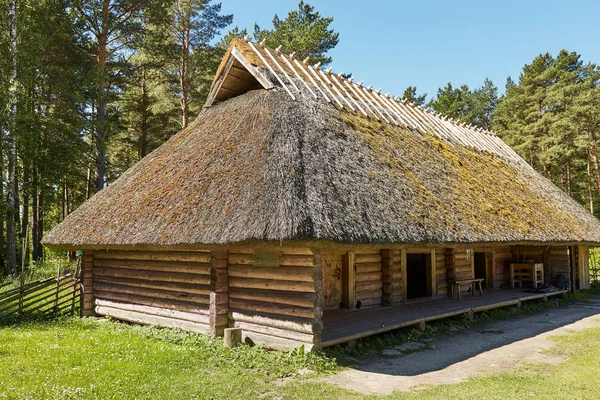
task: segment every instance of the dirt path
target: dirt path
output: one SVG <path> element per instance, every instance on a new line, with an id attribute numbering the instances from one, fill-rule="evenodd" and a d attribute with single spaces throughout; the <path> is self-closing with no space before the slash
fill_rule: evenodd
<path id="1" fill-rule="evenodd" d="M 389 394 L 396 390 L 404 391 L 413 390 L 422 385 L 435 385 L 459 383 L 469 378 L 489 374 L 516 367 L 525 362 L 539 362 L 556 363 L 561 361 L 560 357 L 542 354 L 542 350 L 552 347 L 557 343 L 547 339 L 551 336 L 568 335 L 571 330 L 580 330 L 590 327 L 600 327 L 600 300 L 593 300 L 587 303 L 575 303 L 535 314 L 503 321 L 492 321 L 447 335 L 438 336 L 433 343 L 432 349 L 393 358 L 383 358 L 379 356 L 370 356 L 360 360 L 362 365 L 322 379 L 323 381 L 362 393 Z"/>

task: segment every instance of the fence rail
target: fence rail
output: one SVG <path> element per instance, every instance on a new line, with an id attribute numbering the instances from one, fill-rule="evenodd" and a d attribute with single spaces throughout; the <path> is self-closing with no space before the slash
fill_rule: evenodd
<path id="1" fill-rule="evenodd" d="M 28 283 L 12 289 L 0 293 L 0 318 L 5 318 L 13 316 L 26 314 L 45 315 L 75 314 L 79 310 L 80 302 L 80 290 L 79 279 L 72 277 L 70 274 L 56 278 L 50 278 Z"/>

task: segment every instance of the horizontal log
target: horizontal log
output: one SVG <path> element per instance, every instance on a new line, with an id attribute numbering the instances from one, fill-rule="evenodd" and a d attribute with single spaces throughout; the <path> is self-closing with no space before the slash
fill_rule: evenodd
<path id="1" fill-rule="evenodd" d="M 377 249 L 373 250 L 357 250 L 355 251 L 355 255 L 381 255 L 381 250 Z"/>
<path id="2" fill-rule="evenodd" d="M 280 257 L 280 265 L 283 266 L 309 267 L 314 267 L 314 255 L 306 255 L 282 254 Z"/>
<path id="3" fill-rule="evenodd" d="M 356 294 L 356 299 L 361 301 L 374 298 L 381 298 L 382 294 L 382 290 L 380 289 L 381 290 L 361 291 L 357 291 Z"/>
<path id="4" fill-rule="evenodd" d="M 229 284 L 230 288 L 242 288 L 265 289 L 286 291 L 305 292 L 317 292 L 321 290 L 321 281 L 313 282 L 303 282 L 291 281 L 275 280 L 255 279 L 235 277 L 229 277 Z"/>
<path id="5" fill-rule="evenodd" d="M 102 291 L 94 291 L 94 298 L 100 299 L 143 305 L 153 307 L 163 308 L 186 312 L 198 313 L 199 314 L 204 313 L 208 311 L 208 306 L 195 303 L 181 301 L 157 299 L 149 297 L 110 292 Z"/>
<path id="6" fill-rule="evenodd" d="M 295 267 L 276 268 L 262 267 L 264 268 L 243 266 L 231 265 L 228 270 L 230 277 L 234 277 L 260 279 L 269 279 L 287 281 L 310 282 L 320 278 L 320 272 L 317 268 Z"/>
<path id="7" fill-rule="evenodd" d="M 355 255 L 356 259 L 356 264 L 367 263 L 381 263 L 382 259 L 381 255 L 379 254 L 357 254 Z"/>
<path id="8" fill-rule="evenodd" d="M 202 314 L 196 313 L 183 312 L 175 310 L 163 308 L 140 305 L 136 304 L 117 302 L 100 299 L 95 299 L 93 303 L 96 306 L 103 306 L 142 313 L 167 317 L 199 323 L 208 324 L 209 320 L 208 312 L 204 309 Z"/>
<path id="9" fill-rule="evenodd" d="M 230 265 L 246 265 L 251 266 L 253 265 L 253 261 L 254 259 L 253 254 L 230 253 L 228 257 L 228 261 Z"/>
<path id="10" fill-rule="evenodd" d="M 230 312 L 229 317 L 231 321 L 236 321 L 249 323 L 292 331 L 311 334 L 314 333 L 320 333 L 323 329 L 323 323 L 321 319 L 302 319 L 286 316 L 263 314 L 262 316 L 256 315 L 252 315 L 236 312 Z"/>
<path id="11" fill-rule="evenodd" d="M 236 288 L 230 288 L 229 293 L 230 298 L 233 298 L 245 300 L 266 301 L 276 303 L 309 308 L 319 306 L 323 304 L 323 295 L 319 293 L 308 293 L 300 292 L 278 291 L 258 289 Z"/>
<path id="12" fill-rule="evenodd" d="M 368 281 L 364 282 L 356 282 L 356 292 L 371 291 L 378 290 L 382 288 L 382 282 L 380 281 Z"/>
<path id="13" fill-rule="evenodd" d="M 166 327 L 183 329 L 183 330 L 200 333 L 208 333 L 210 329 L 208 324 L 192 322 L 185 320 L 162 316 L 160 315 L 154 315 L 104 306 L 95 306 L 94 310 L 96 314 L 108 316 L 118 319 L 136 323 L 155 325 Z"/>
<path id="14" fill-rule="evenodd" d="M 361 300 L 361 307 L 366 307 L 370 306 L 381 305 L 383 300 L 382 297 L 373 297 L 375 298 L 370 298 Z"/>
<path id="15" fill-rule="evenodd" d="M 209 263 L 211 258 L 210 252 L 206 251 L 190 252 L 174 252 L 130 251 L 96 251 L 94 254 L 94 259 L 110 259 L 133 260 L 144 260 L 167 261 L 197 262 L 202 263 Z"/>
<path id="16" fill-rule="evenodd" d="M 206 295 L 201 295 L 183 292 L 168 291 L 157 289 L 141 288 L 133 286 L 109 284 L 107 283 L 96 282 L 94 285 L 94 290 L 135 295 L 172 300 L 179 300 L 201 304 L 209 304 L 209 297 Z"/>
<path id="17" fill-rule="evenodd" d="M 356 264 L 355 269 L 356 270 L 356 274 L 368 273 L 380 271 L 382 270 L 382 264 L 380 263 L 363 263 L 359 264 Z"/>
<path id="18" fill-rule="evenodd" d="M 104 259 L 97 259 L 93 262 L 95 267 L 102 267 L 119 268 L 139 270 L 143 270 L 165 272 L 187 273 L 196 274 L 202 274 L 206 275 L 210 274 L 211 268 L 211 263 L 184 262 L 164 261 L 144 260 L 146 261 L 134 260 Z"/>
<path id="19" fill-rule="evenodd" d="M 280 338 L 288 339 L 308 343 L 320 343 L 320 334 L 304 333 L 266 326 L 238 321 L 234 321 L 233 325 L 236 329 L 241 327 L 242 331 L 259 333 Z"/>
<path id="20" fill-rule="evenodd" d="M 307 352 L 319 349 L 320 346 L 308 343 L 286 339 L 255 332 L 249 332 L 242 330 L 242 340 L 244 344 L 263 345 L 268 349 L 282 351 L 291 350 L 296 348 L 303 347 Z"/>
<path id="21" fill-rule="evenodd" d="M 112 284 L 123 284 L 125 285 L 143 288 L 166 290 L 177 292 L 183 292 L 202 295 L 209 295 L 211 291 L 210 285 L 201 285 L 188 283 L 156 281 L 151 281 L 140 279 L 133 279 L 114 277 L 108 277 L 96 275 L 94 278 L 94 283 L 98 282 Z"/>
<path id="22" fill-rule="evenodd" d="M 191 283 L 195 284 L 206 285 L 210 284 L 210 276 L 193 274 L 176 273 L 152 271 L 143 271 L 118 268 L 106 268 L 102 267 L 94 269 L 94 276 L 102 276 L 135 279 L 140 279 L 154 281 Z"/>
<path id="23" fill-rule="evenodd" d="M 378 272 L 362 273 L 358 274 L 358 273 L 355 275 L 357 283 L 359 282 L 376 281 L 381 282 L 382 278 L 382 273 L 383 272 L 379 271 Z"/>
<path id="24" fill-rule="evenodd" d="M 321 319 L 323 314 L 321 307 L 309 308 L 301 307 L 277 304 L 266 302 L 241 300 L 233 298 L 230 298 L 229 306 L 231 311 L 239 311 L 243 313 L 253 312 L 296 317 L 313 319 L 316 318 Z"/>

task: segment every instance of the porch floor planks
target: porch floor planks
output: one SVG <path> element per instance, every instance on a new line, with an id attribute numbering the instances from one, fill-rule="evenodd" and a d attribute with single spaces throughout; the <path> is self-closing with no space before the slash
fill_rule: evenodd
<path id="1" fill-rule="evenodd" d="M 484 296 L 478 296 L 466 295 L 459 300 L 444 297 L 432 300 L 428 300 L 396 305 L 389 307 L 383 306 L 359 310 L 338 309 L 325 311 L 323 317 L 323 330 L 321 340 L 321 346 L 326 347 L 401 328 L 450 317 L 471 312 L 480 312 L 492 309 L 518 305 L 520 302 L 565 294 L 567 290 L 548 293 L 526 293 L 519 289 L 484 289 Z"/>

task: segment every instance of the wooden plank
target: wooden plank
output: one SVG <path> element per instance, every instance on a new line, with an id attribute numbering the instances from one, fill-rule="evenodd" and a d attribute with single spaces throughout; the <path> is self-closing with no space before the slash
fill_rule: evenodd
<path id="1" fill-rule="evenodd" d="M 314 282 L 314 268 L 298 267 L 273 268 L 267 267 L 262 268 L 258 267 L 249 268 L 245 266 L 230 265 L 228 273 L 230 277 L 248 278 L 259 279 L 269 279 L 287 281 L 310 282 Z"/>
<path id="2" fill-rule="evenodd" d="M 364 300 L 376 298 L 381 298 L 383 293 L 381 289 L 376 289 L 374 290 L 357 291 L 357 300 L 361 300 L 361 304 Z"/>
<path id="3" fill-rule="evenodd" d="M 314 333 L 320 333 L 323 329 L 323 325 L 322 321 L 316 321 L 313 319 L 303 319 L 295 317 L 277 315 L 273 314 L 254 315 L 237 312 L 230 312 L 229 317 L 231 321 L 236 322 L 236 321 L 249 323 L 293 331 L 311 334 Z"/>
<path id="4" fill-rule="evenodd" d="M 320 343 L 320 334 L 304 333 L 256 324 L 238 321 L 233 322 L 233 326 L 237 328 L 241 328 L 243 332 L 252 332 L 259 333 L 275 337 L 308 343 Z"/>
<path id="5" fill-rule="evenodd" d="M 289 305 L 276 304 L 267 302 L 240 300 L 231 297 L 229 302 L 230 310 L 233 312 L 237 311 L 245 314 L 250 313 L 263 313 L 312 319 L 313 318 L 322 318 L 322 309 L 318 308 L 308 308 Z"/>
<path id="6" fill-rule="evenodd" d="M 142 261 L 138 260 L 101 259 L 97 259 L 93 262 L 95 267 L 119 268 L 141 270 L 165 272 L 169 272 L 186 273 L 207 275 L 210 274 L 210 263 L 184 262 L 161 261 L 149 260 Z"/>
<path id="7" fill-rule="evenodd" d="M 208 304 L 209 298 L 205 295 L 200 295 L 183 292 L 182 291 L 178 292 L 155 289 L 141 288 L 133 286 L 109 284 L 105 283 L 97 282 L 94 285 L 94 289 L 98 291 L 118 293 L 123 294 L 136 295 L 158 298 L 167 300 L 171 300 L 191 302 L 201 304 Z"/>
<path id="8" fill-rule="evenodd" d="M 356 285 L 356 291 L 357 293 L 367 291 L 371 291 L 380 290 L 382 289 L 382 284 L 381 280 L 377 281 L 371 281 L 357 282 Z M 357 298 L 361 299 L 359 295 L 357 294 Z"/>
<path id="9" fill-rule="evenodd" d="M 267 335 L 255 332 L 247 332 L 242 330 L 242 340 L 245 344 L 262 345 L 269 349 L 282 351 L 289 350 L 301 347 L 304 347 L 305 351 L 317 350 L 320 346 L 314 344 L 291 340 Z"/>
<path id="10" fill-rule="evenodd" d="M 94 259 L 108 259 L 133 260 L 171 261 L 190 262 L 206 263 L 210 263 L 210 252 L 206 251 L 190 252 L 169 252 L 147 251 L 114 251 L 98 251 L 94 252 Z"/>
<path id="11" fill-rule="evenodd" d="M 248 278 L 231 277 L 229 279 L 229 286 L 232 288 L 243 288 L 264 289 L 312 293 L 317 291 L 317 284 L 312 282 L 301 282 L 277 280 L 252 279 Z"/>
<path id="12" fill-rule="evenodd" d="M 366 307 L 370 306 L 381 305 L 382 301 L 382 296 L 377 296 L 379 297 L 368 298 L 361 300 L 361 307 Z"/>
<path id="13" fill-rule="evenodd" d="M 145 271 L 117 268 L 108 268 L 100 267 L 94 269 L 94 275 L 101 276 L 134 279 L 140 279 L 152 281 L 174 282 L 189 283 L 204 285 L 210 284 L 210 276 L 195 274 L 172 273 L 168 272 L 150 271 Z"/>
<path id="14" fill-rule="evenodd" d="M 208 324 L 209 320 L 208 310 L 203 310 L 202 313 L 192 313 L 163 308 L 147 306 L 136 304 L 117 302 L 100 299 L 95 299 L 93 303 L 96 306 L 102 306 L 148 314 L 162 316 L 204 324 Z"/>
<path id="15" fill-rule="evenodd" d="M 342 293 L 343 307 L 347 308 L 351 310 L 355 309 L 356 303 L 356 288 L 355 284 L 356 280 L 356 275 L 355 252 L 349 251 L 346 256 L 346 260 L 343 271 L 342 282 Z"/>
<path id="16" fill-rule="evenodd" d="M 273 85 L 270 80 L 269 80 L 255 67 L 249 62 L 246 59 L 242 54 L 237 48 L 233 47 L 231 53 L 235 57 L 252 76 L 262 85 L 264 89 L 272 89 Z"/>
<path id="17" fill-rule="evenodd" d="M 297 292 L 275 291 L 271 290 L 239 288 L 230 288 L 229 292 L 230 298 L 255 301 L 267 301 L 279 304 L 283 304 L 309 308 L 317 306 L 322 302 L 322 294 Z"/>
<path id="18" fill-rule="evenodd" d="M 165 327 L 178 328 L 188 331 L 200 333 L 207 333 L 209 330 L 209 325 L 201 323 L 192 322 L 184 320 L 158 315 L 154 315 L 104 306 L 95 306 L 94 312 L 99 315 L 110 316 L 114 318 L 131 322 L 152 325 L 157 325 Z"/>
<path id="19" fill-rule="evenodd" d="M 110 301 L 114 301 L 142 305 L 153 307 L 171 309 L 185 312 L 200 313 L 206 312 L 208 309 L 208 305 L 189 302 L 158 299 L 150 297 L 135 295 L 130 295 L 121 293 L 102 291 L 94 291 L 94 295 L 96 299 L 102 299 Z"/>
<path id="20" fill-rule="evenodd" d="M 356 273 L 357 275 L 366 273 L 377 272 L 382 270 L 382 266 L 381 263 L 359 263 L 361 264 L 356 264 Z"/>
<path id="21" fill-rule="evenodd" d="M 380 271 L 367 273 L 357 273 L 356 275 L 356 279 L 357 283 L 360 282 L 375 281 L 379 281 L 379 283 L 382 279 L 383 273 L 382 275 L 381 269 Z"/>
<path id="22" fill-rule="evenodd" d="M 208 296 L 211 291 L 210 285 L 202 285 L 186 283 L 176 282 L 152 281 L 133 279 L 114 277 L 105 277 L 96 275 L 94 278 L 94 284 L 97 283 L 120 284 L 142 288 L 166 290 L 177 292 L 184 292 L 193 294 L 206 295 Z"/>
<path id="23" fill-rule="evenodd" d="M 357 254 L 355 255 L 356 259 L 356 264 L 369 263 L 381 263 L 382 258 L 380 254 Z"/>

